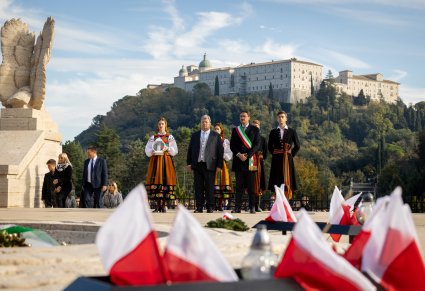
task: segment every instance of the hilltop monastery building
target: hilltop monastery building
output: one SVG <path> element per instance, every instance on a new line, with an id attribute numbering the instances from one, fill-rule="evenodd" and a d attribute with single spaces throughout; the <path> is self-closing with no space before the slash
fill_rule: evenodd
<path id="1" fill-rule="evenodd" d="M 271 84 L 273 91 L 273 96 L 285 102 L 292 103 L 305 100 L 311 93 L 311 84 L 313 84 L 315 91 L 319 90 L 323 77 L 323 67 L 322 65 L 300 60 L 293 58 L 286 60 L 273 61 L 261 63 L 252 63 L 235 67 L 231 67 L 213 68 L 205 53 L 203 59 L 198 66 L 193 65 L 187 66 L 182 66 L 177 77 L 174 77 L 174 84 L 170 84 L 188 91 L 192 91 L 195 85 L 201 83 L 206 83 L 210 88 L 213 93 L 214 91 L 216 77 L 218 77 L 220 95 L 235 95 L 244 96 L 248 94 L 256 93 L 267 95 Z M 394 103 L 399 97 L 399 83 L 393 81 L 385 80 L 382 74 L 357 75 L 353 75 L 352 71 L 346 70 L 340 72 L 338 76 L 334 78 L 336 88 L 338 93 L 344 92 L 352 96 L 357 96 L 362 88 L 365 95 L 370 96 L 372 100 L 379 101 L 382 97 L 387 102 Z M 154 89 L 155 85 L 149 85 L 149 87 Z"/>

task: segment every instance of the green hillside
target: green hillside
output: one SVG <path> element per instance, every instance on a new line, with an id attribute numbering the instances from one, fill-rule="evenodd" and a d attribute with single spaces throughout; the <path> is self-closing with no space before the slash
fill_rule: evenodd
<path id="1" fill-rule="evenodd" d="M 144 180 L 148 161 L 144 153 L 144 146 L 147 139 L 155 130 L 157 119 L 161 116 L 166 117 L 170 128 L 178 143 L 179 153 L 175 158 L 180 195 L 187 195 L 191 192 L 192 175 L 184 171 L 187 146 L 191 133 L 199 127 L 200 117 L 204 114 L 210 114 L 213 123 L 218 122 L 225 124 L 227 138 L 232 127 L 238 124 L 240 110 L 248 110 L 251 115 L 251 120 L 258 119 L 262 121 L 262 135 L 267 136 L 272 127 L 276 126 L 275 113 L 282 109 L 288 112 L 289 125 L 297 130 L 301 143 L 301 149 L 296 160 L 297 172 L 300 188 L 296 194 L 298 198 L 305 195 L 315 199 L 327 199 L 335 184 L 347 190 L 351 177 L 356 182 L 378 182 L 378 194 L 387 194 L 397 185 L 403 186 L 405 198 L 411 200 L 423 199 L 425 191 L 425 130 L 425 101 L 407 107 L 401 100 L 396 104 L 388 104 L 384 102 L 370 102 L 368 96 L 361 95 L 354 97 L 345 95 L 337 96 L 331 82 L 323 82 L 319 91 L 305 103 L 293 104 L 285 104 L 273 99 L 273 93 L 267 96 L 251 95 L 244 97 L 232 97 L 214 96 L 206 84 L 198 84 L 191 94 L 173 86 L 163 92 L 153 89 L 143 89 L 135 96 L 127 96 L 114 103 L 110 111 L 104 116 L 96 116 L 91 126 L 76 137 L 75 141 L 66 143 L 72 152 L 81 144 L 83 148 L 90 144 L 97 144 L 100 150 L 100 155 L 107 158 L 110 169 L 110 176 L 117 181 L 125 193 L 135 185 Z M 265 167 L 269 167 L 269 159 Z"/>

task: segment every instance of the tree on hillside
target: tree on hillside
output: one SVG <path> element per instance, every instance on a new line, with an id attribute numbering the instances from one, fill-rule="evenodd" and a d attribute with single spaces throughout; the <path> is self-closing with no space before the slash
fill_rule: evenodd
<path id="1" fill-rule="evenodd" d="M 214 92 L 214 96 L 218 96 L 220 95 L 219 82 L 218 75 L 216 75 L 215 80 Z"/>
<path id="2" fill-rule="evenodd" d="M 273 100 L 274 96 L 272 83 L 270 82 L 269 86 L 268 97 L 269 100 Z"/>
<path id="3" fill-rule="evenodd" d="M 148 159 L 145 153 L 145 143 L 139 139 L 130 142 L 127 146 L 127 152 L 125 155 L 125 174 L 122 178 L 121 191 L 125 195 L 135 187 L 139 184 L 145 181 L 148 163 Z"/>
<path id="4" fill-rule="evenodd" d="M 105 125 L 102 125 L 99 131 L 96 135 L 96 142 L 95 144 L 97 148 L 99 157 L 106 159 L 108 167 L 108 172 L 109 180 L 113 180 L 117 182 L 122 186 L 121 181 L 123 174 L 125 166 L 123 156 L 120 150 L 120 139 L 116 131 L 110 128 Z"/>
<path id="5" fill-rule="evenodd" d="M 73 177 L 72 175 L 73 184 L 75 187 L 75 193 L 79 196 L 82 183 L 81 179 L 82 179 L 84 163 L 85 159 L 87 158 L 79 142 L 74 140 L 75 141 L 66 141 L 62 146 L 62 152 L 67 154 L 72 164 L 73 168 Z"/>
<path id="6" fill-rule="evenodd" d="M 212 96 L 211 90 L 207 83 L 199 83 L 195 85 L 193 89 L 193 95 L 195 99 L 205 99 L 211 96 Z"/>
<path id="7" fill-rule="evenodd" d="M 310 84 L 311 82 L 310 86 L 310 90 L 311 92 L 310 96 L 314 96 L 315 94 L 315 90 L 314 88 L 312 75 L 309 76 L 311 77 Z"/>
<path id="8" fill-rule="evenodd" d="M 335 81 L 334 77 L 331 70 L 328 70 L 327 74 L 325 78 L 326 79 L 328 83 L 333 84 Z"/>
<path id="9" fill-rule="evenodd" d="M 361 89 L 357 97 L 353 99 L 353 104 L 359 106 L 363 106 L 368 104 L 367 99 L 364 93 L 363 89 Z"/>

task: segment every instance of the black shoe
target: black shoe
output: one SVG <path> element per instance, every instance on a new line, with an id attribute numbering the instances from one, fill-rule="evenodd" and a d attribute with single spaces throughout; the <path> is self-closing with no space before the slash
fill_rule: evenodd
<path id="1" fill-rule="evenodd" d="M 210 208 L 208 208 L 207 211 L 207 213 L 213 213 L 213 210 Z"/>
<path id="2" fill-rule="evenodd" d="M 196 213 L 203 213 L 203 210 L 201 209 L 197 209 L 193 212 Z"/>
<path id="3" fill-rule="evenodd" d="M 217 210 L 221 212 L 223 211 L 223 208 L 222 207 L 218 207 L 218 209 Z"/>
<path id="4" fill-rule="evenodd" d="M 241 209 L 237 208 L 233 210 L 232 209 L 231 213 L 241 213 Z"/>
<path id="5" fill-rule="evenodd" d="M 255 214 L 256 212 L 254 208 L 251 208 L 249 212 L 252 214 Z"/>
<path id="6" fill-rule="evenodd" d="M 255 207 L 255 212 L 262 212 L 262 209 L 258 207 Z"/>

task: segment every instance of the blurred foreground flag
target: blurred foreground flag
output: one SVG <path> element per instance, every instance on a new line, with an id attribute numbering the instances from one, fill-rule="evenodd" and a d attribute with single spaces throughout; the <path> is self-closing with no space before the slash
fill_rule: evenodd
<path id="1" fill-rule="evenodd" d="M 370 218 L 375 220 L 371 226 L 370 231 L 370 237 L 364 246 L 363 255 L 361 265 L 361 270 L 368 273 L 374 280 L 388 290 L 424 290 L 425 286 L 425 268 L 421 253 L 419 249 L 419 245 L 415 227 L 409 205 L 403 205 L 401 194 L 401 188 L 397 187 L 391 195 L 383 215 Z"/>
<path id="2" fill-rule="evenodd" d="M 139 185 L 130 192 L 124 201 L 109 217 L 97 233 L 96 242 L 105 270 L 108 271 L 112 282 L 117 285 L 153 285 L 167 282 L 157 243 L 156 234 L 152 225 L 152 221 L 148 204 L 146 191 L 144 185 Z"/>
<path id="3" fill-rule="evenodd" d="M 291 239 L 281 261 L 276 270 L 275 275 L 276 278 L 294 278 L 305 290 L 376 290 L 375 286 L 361 273 L 343 258 L 336 254 L 331 247 L 326 241 L 317 225 L 311 219 L 306 211 L 302 209 L 298 218 L 299 219 L 294 228 Z"/>
<path id="4" fill-rule="evenodd" d="M 284 194 L 284 188 L 283 190 L 284 185 L 282 184 L 281 188 L 280 188 L 275 185 L 275 190 L 276 198 L 268 217 L 264 220 L 269 221 L 275 221 L 292 222 L 296 222 L 296 218 L 288 201 L 285 195 Z"/>
<path id="5" fill-rule="evenodd" d="M 164 262 L 167 266 L 172 282 L 205 281 L 219 281 L 223 282 L 230 281 L 237 281 L 238 277 L 232 268 L 225 259 L 215 245 L 198 221 L 191 215 L 185 207 L 179 205 L 178 211 L 168 238 L 166 248 L 164 254 Z"/>
<path id="6" fill-rule="evenodd" d="M 330 204 L 329 217 L 329 224 L 349 225 L 351 220 L 350 213 L 350 206 L 346 204 L 345 200 L 337 186 L 335 186 L 333 194 L 331 200 Z M 339 242 L 341 235 L 339 234 L 331 234 L 332 239 L 336 242 Z"/>

